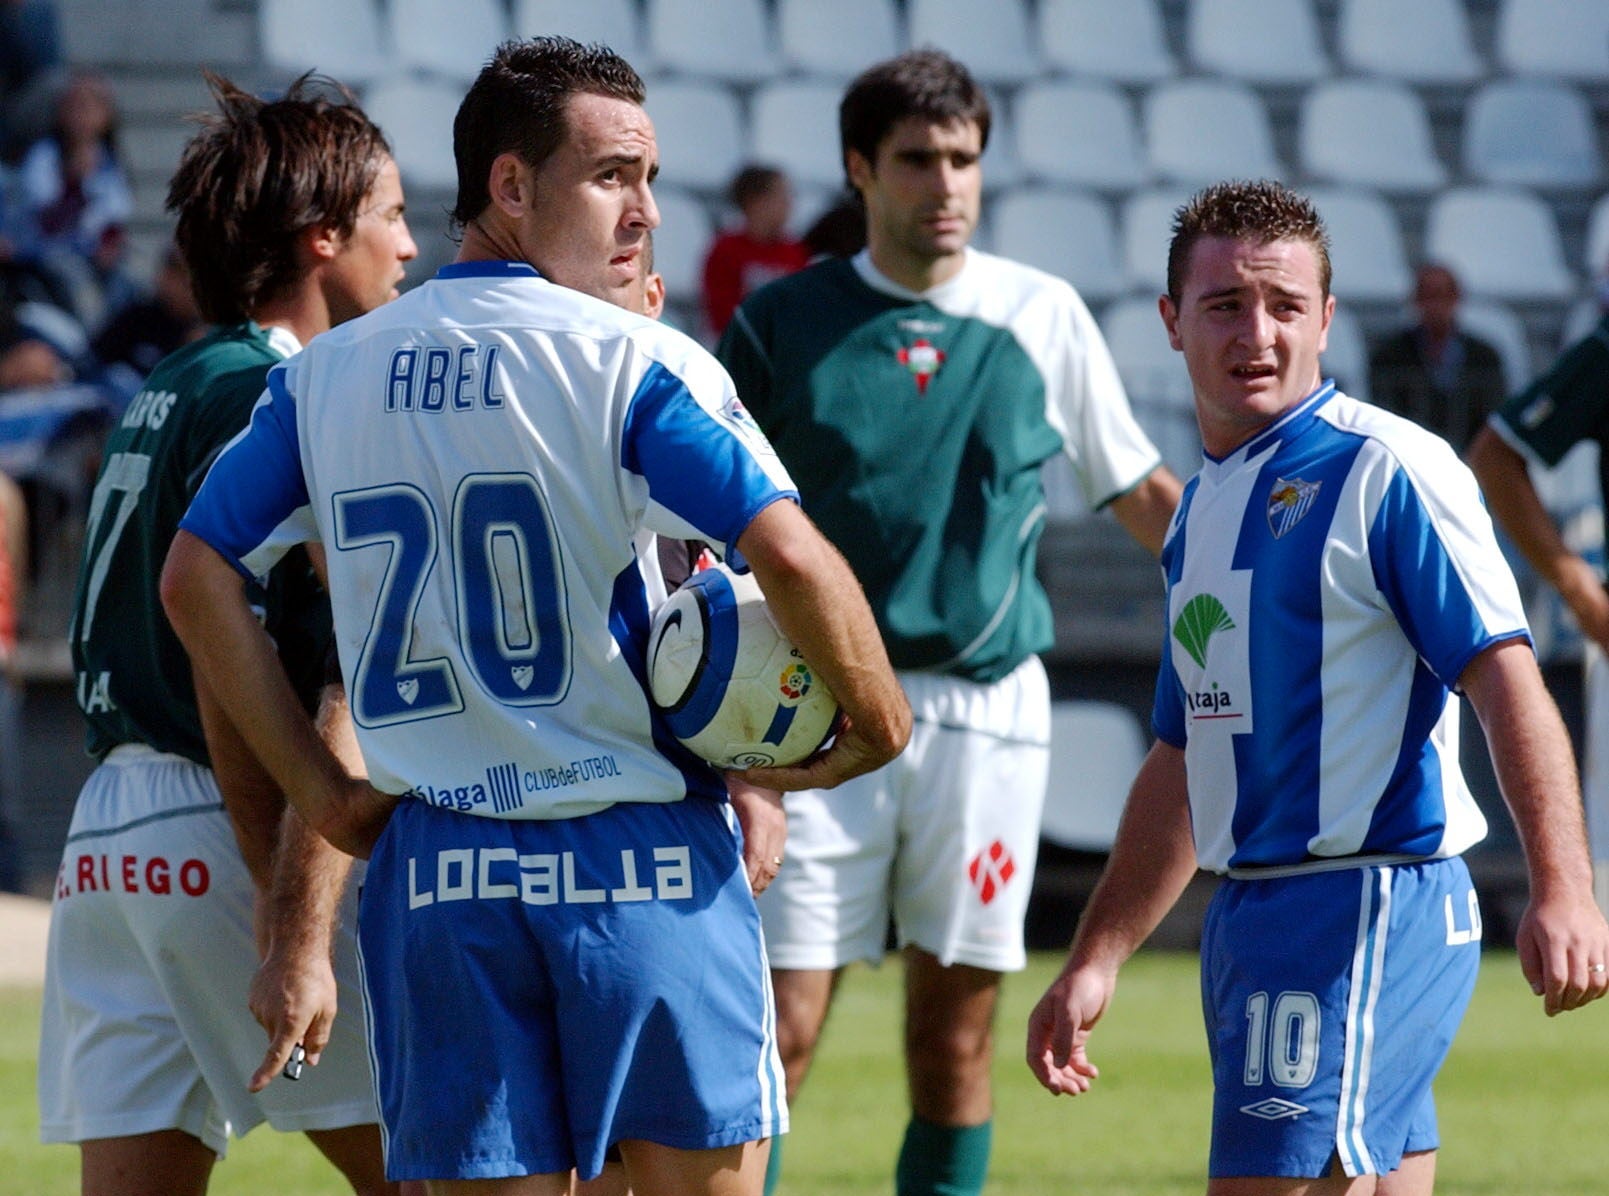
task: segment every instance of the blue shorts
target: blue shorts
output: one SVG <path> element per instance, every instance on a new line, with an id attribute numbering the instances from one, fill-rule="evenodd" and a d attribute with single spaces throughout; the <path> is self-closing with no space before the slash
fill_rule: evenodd
<path id="1" fill-rule="evenodd" d="M 1468 870 L 1460 858 L 1396 866 L 1377 865 L 1279 878 L 1223 881 L 1208 910 L 1202 946 L 1202 995 L 1213 1065 L 1215 1094 L 1209 1174 L 1213 1177 L 1271 1176 L 1326 1177 L 1337 1158 L 1348 1177 L 1395 1171 L 1405 1152 L 1434 1150 L 1439 1142 L 1431 1086 L 1471 997 L 1479 964 L 1480 916 Z"/>
<path id="2" fill-rule="evenodd" d="M 596 1175 L 612 1142 L 638 1138 L 686 1150 L 730 1146 L 786 1132 L 787 1116 L 766 959 L 729 807 L 697 798 L 670 804 L 620 804 L 581 819 L 514 822 L 467 815 L 412 801 L 399 805 L 372 855 L 362 893 L 359 933 L 390 1179 L 479 1179 L 559 1172 L 577 1166 L 586 1178 Z"/>

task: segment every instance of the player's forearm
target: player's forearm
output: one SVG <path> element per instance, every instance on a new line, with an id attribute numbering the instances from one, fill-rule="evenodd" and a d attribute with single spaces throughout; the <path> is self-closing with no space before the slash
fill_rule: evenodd
<path id="1" fill-rule="evenodd" d="M 1585 894 L 1591 891 L 1592 877 L 1576 768 L 1567 731 L 1537 667 L 1529 644 L 1513 639 L 1486 649 L 1467 667 L 1460 682 L 1482 724 L 1499 786 L 1513 818 L 1526 859 L 1533 899 L 1543 899 L 1555 893 Z"/>
<path id="2" fill-rule="evenodd" d="M 827 685 L 866 743 L 874 745 L 885 761 L 899 754 L 910 736 L 911 710 L 892 668 L 874 618 L 858 582 L 844 559 L 791 502 L 776 502 L 758 515 L 740 540 L 739 549 L 750 564 L 780 627 Z"/>
<path id="3" fill-rule="evenodd" d="M 1530 477 L 1526 460 L 1488 425 L 1477 434 L 1465 457 L 1479 484 L 1488 507 L 1496 523 L 1508 534 L 1540 576 L 1556 588 L 1568 583 L 1570 568 L 1580 558 L 1565 543 L 1555 522 L 1544 505 Z"/>
<path id="4" fill-rule="evenodd" d="M 1138 949 L 1172 908 L 1198 869 L 1190 821 L 1183 752 L 1159 741 L 1148 754 L 1132 787 L 1109 860 L 1079 923 L 1068 957 L 1067 971 L 1088 967 L 1112 973 Z"/>
<path id="5" fill-rule="evenodd" d="M 286 804 L 283 793 L 259 763 L 224 712 L 201 672 L 193 669 L 196 694 L 212 770 L 244 860 L 256 887 L 264 895 L 271 890 L 273 878 L 273 857 Z"/>
<path id="6" fill-rule="evenodd" d="M 1160 465 L 1135 488 L 1112 501 L 1111 508 L 1114 516 L 1130 535 L 1154 556 L 1160 555 L 1169 525 L 1182 493 L 1182 483 L 1166 465 Z"/>
<path id="7" fill-rule="evenodd" d="M 269 926 L 271 949 L 278 952 L 307 952 L 328 959 L 339 918 L 339 907 L 354 860 L 314 832 L 293 807 L 285 810 L 275 858 L 269 908 Z"/>

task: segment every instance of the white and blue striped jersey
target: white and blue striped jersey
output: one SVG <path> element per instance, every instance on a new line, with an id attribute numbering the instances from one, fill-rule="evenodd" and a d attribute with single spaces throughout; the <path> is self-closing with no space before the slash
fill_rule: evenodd
<path id="1" fill-rule="evenodd" d="M 645 530 L 729 548 L 763 507 L 797 493 L 718 363 L 692 340 L 668 327 L 548 282 L 523 263 L 452 264 L 414 292 L 323 335 L 272 372 L 249 426 L 222 454 L 182 524 L 250 576 L 261 575 L 290 543 L 315 538 L 325 544 L 341 667 L 370 780 L 379 788 L 478 815 L 507 818 L 571 818 L 620 801 L 663 802 L 695 792 L 725 798 L 720 778 L 671 739 L 647 697 L 644 660 L 658 566 L 645 574 L 638 554 Z"/>
<path id="2" fill-rule="evenodd" d="M 1327 867 L 1362 857 L 1438 858 L 1457 854 L 1485 836 L 1485 822 L 1458 767 L 1458 703 L 1450 693 L 1472 658 L 1498 640 L 1529 635 L 1516 585 L 1498 546 L 1474 479 L 1446 443 L 1414 424 L 1338 393 L 1329 382 L 1223 461 L 1209 457 L 1186 488 L 1161 558 L 1168 591 L 1168 626 L 1153 715 L 1155 734 L 1185 752 L 1193 829 L 1199 862 L 1208 870 Z"/>

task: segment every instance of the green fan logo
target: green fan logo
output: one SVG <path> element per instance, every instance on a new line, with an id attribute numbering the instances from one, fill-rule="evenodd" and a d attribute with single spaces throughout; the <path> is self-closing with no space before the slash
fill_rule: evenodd
<path id="1" fill-rule="evenodd" d="M 1209 594 L 1199 594 L 1191 599 L 1184 607 L 1172 628 L 1172 635 L 1198 665 L 1204 668 L 1206 651 L 1210 639 L 1216 632 L 1235 628 L 1235 623 L 1220 600 Z"/>

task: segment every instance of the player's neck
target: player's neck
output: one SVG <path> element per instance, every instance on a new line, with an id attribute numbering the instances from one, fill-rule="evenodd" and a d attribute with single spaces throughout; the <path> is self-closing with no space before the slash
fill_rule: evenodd
<path id="1" fill-rule="evenodd" d="M 264 328 L 280 327 L 291 333 L 301 345 L 306 345 L 314 337 L 330 328 L 332 323 L 328 310 L 321 297 L 314 299 L 297 297 L 269 301 L 259 305 L 251 314 L 254 321 Z"/>
<path id="2" fill-rule="evenodd" d="M 867 243 L 871 264 L 884 278 L 913 293 L 923 293 L 947 282 L 959 274 L 966 261 L 966 249 L 936 258 L 916 255 L 905 251 L 895 244 L 882 241 L 874 237 Z"/>

